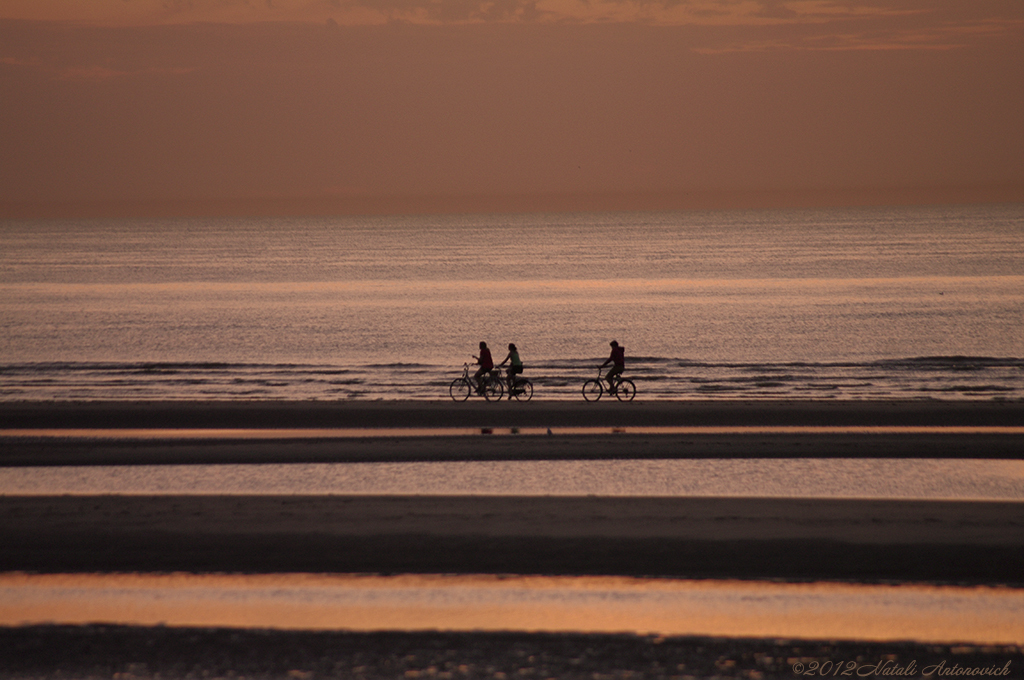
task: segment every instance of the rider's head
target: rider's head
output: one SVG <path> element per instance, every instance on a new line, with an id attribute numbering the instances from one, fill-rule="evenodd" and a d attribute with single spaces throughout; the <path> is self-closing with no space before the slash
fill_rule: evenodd
<path id="1" fill-rule="evenodd" d="M 610 342 L 610 346 L 613 347 L 618 347 L 618 345 L 617 341 L 614 340 Z"/>
<path id="2" fill-rule="evenodd" d="M 516 349 L 516 347 L 514 343 L 510 343 L 507 348 L 511 351 L 515 351 Z"/>
<path id="3" fill-rule="evenodd" d="M 479 344 L 480 349 L 485 349 L 487 345 L 486 346 L 486 342 L 482 341 Z"/>

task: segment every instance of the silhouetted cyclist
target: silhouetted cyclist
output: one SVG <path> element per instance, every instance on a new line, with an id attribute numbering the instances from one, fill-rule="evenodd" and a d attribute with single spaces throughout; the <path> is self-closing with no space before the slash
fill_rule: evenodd
<path id="1" fill-rule="evenodd" d="M 614 393 L 615 389 L 614 378 L 622 374 L 624 370 L 624 348 L 619 345 L 616 340 L 610 341 L 611 353 L 608 359 L 599 368 L 603 368 L 609 364 L 614 365 L 608 372 L 605 378 L 609 386 L 609 393 Z"/>

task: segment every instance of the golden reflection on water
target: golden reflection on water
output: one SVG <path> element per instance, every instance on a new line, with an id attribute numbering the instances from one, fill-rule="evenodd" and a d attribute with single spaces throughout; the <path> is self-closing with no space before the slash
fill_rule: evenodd
<path id="1" fill-rule="evenodd" d="M 428 496 L 461 495 L 539 496 L 815 498 L 1024 501 L 1024 460 L 959 459 L 726 459 L 555 460 L 232 464 L 70 466 L 0 468 L 0 496 L 61 495 L 203 495 L 208 496 L 319 495 L 405 495 Z"/>
<path id="2" fill-rule="evenodd" d="M 649 579 L 618 577 L 583 577 L 415 575 L 394 576 L 289 574 L 279 575 L 105 574 L 41 575 L 0 573 L 0 625 L 115 623 L 119 624 L 363 631 L 396 630 L 571 632 L 623 632 L 645 634 L 807 639 L 910 640 L 939 643 L 1024 644 L 1024 589 L 981 587 Z"/>

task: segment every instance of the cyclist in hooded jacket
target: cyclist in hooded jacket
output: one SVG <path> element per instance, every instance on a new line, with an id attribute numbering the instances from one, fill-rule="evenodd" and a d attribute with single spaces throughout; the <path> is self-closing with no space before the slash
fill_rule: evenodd
<path id="1" fill-rule="evenodd" d="M 477 390 L 478 394 L 483 393 L 482 376 L 494 369 L 493 360 L 490 351 L 487 346 L 486 342 L 481 341 L 479 344 L 480 352 L 480 357 L 473 355 L 480 367 L 474 375 L 477 385 Z"/>
<path id="2" fill-rule="evenodd" d="M 612 367 L 608 372 L 605 378 L 608 383 L 610 393 L 615 393 L 615 387 L 614 378 L 622 374 L 624 370 L 624 347 L 621 346 L 614 340 L 610 342 L 611 349 L 611 353 L 608 359 L 599 367 L 602 368 L 612 363 Z"/>

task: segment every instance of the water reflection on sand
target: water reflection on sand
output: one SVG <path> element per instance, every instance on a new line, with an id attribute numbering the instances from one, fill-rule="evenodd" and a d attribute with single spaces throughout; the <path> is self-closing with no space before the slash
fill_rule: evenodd
<path id="1" fill-rule="evenodd" d="M 940 643 L 1024 644 L 1024 590 L 1011 588 L 739 581 L 703 581 L 601 577 L 405 575 L 395 576 L 286 574 L 280 575 L 99 574 L 49 575 L 1 574 L 0 579 L 0 625 L 14 625 L 48 622 L 75 624 L 106 622 L 141 625 L 206 626 L 326 630 L 430 630 L 627 632 L 645 634 L 814 639 L 909 640 Z"/>
<path id="2" fill-rule="evenodd" d="M 101 494 L 300 495 L 370 494 L 392 495 L 637 496 L 758 497 L 1024 501 L 1024 460 L 904 459 L 791 459 L 607 460 L 470 461 L 450 462 L 107 466 L 0 467 L 0 495 Z"/>

